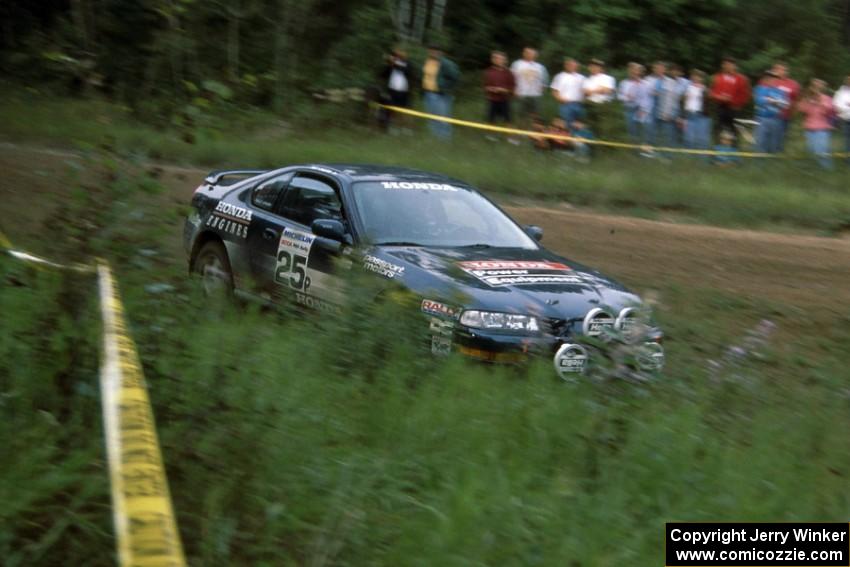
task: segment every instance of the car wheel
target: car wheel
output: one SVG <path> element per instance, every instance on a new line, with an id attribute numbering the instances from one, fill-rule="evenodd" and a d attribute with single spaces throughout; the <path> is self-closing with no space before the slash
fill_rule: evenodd
<path id="1" fill-rule="evenodd" d="M 199 276 L 204 294 L 209 297 L 231 297 L 234 288 L 232 271 L 226 250 L 220 241 L 209 241 L 203 245 L 197 254 L 193 266 L 193 272 Z"/>

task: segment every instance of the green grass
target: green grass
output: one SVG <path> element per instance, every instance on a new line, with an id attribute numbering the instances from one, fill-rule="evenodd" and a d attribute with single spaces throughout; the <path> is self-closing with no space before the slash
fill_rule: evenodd
<path id="1" fill-rule="evenodd" d="M 845 521 L 848 505 L 850 401 L 846 388 L 850 318 L 847 313 L 808 315 L 777 305 L 704 289 L 682 289 L 654 281 L 662 299 L 656 316 L 666 331 L 669 366 L 662 379 L 649 385 L 564 383 L 554 379 L 549 360 L 525 369 L 504 369 L 424 356 L 411 314 L 388 305 L 373 313 L 357 301 L 339 318 L 295 318 L 289 314 L 209 305 L 185 277 L 182 264 L 167 257 L 162 227 L 170 223 L 146 196 L 147 181 L 120 178 L 76 197 L 52 226 L 56 257 L 69 261 L 100 254 L 112 260 L 149 385 L 184 545 L 193 565 L 571 565 L 662 565 L 665 520 Z M 113 544 L 97 389 L 99 333 L 94 279 L 37 269 L 0 257 L 0 427 L 5 441 L 0 456 L 0 553 L 8 565 L 113 564 Z M 710 381 L 705 367 L 763 317 L 779 324 L 778 338 L 762 354 Z M 145 290 L 150 283 L 171 283 L 172 292 Z M 160 253 L 140 257 L 140 246 Z"/>
<path id="2" fill-rule="evenodd" d="M 602 151 L 591 164 L 580 164 L 562 156 L 542 155 L 524 144 L 520 147 L 483 140 L 483 133 L 458 130 L 453 143 L 441 143 L 430 138 L 422 124 L 415 136 L 386 136 L 362 124 L 364 117 L 338 107 L 317 106 L 317 118 L 312 122 L 285 123 L 280 117 L 256 111 L 225 111 L 208 121 L 218 127 L 193 129 L 194 144 L 181 140 L 186 132 L 166 124 L 157 127 L 134 119 L 127 111 L 106 102 L 59 99 L 39 94 L 6 90 L 0 98 L 0 136 L 21 143 L 89 147 L 107 145 L 125 156 L 138 156 L 211 168 L 236 167 L 271 167 L 300 162 L 366 162 L 407 166 L 440 172 L 469 181 L 496 197 L 564 201 L 580 206 L 658 218 L 674 218 L 731 226 L 807 229 L 831 234 L 850 223 L 850 169 L 840 164 L 833 173 L 823 172 L 806 160 L 750 162 L 734 170 L 720 170 L 694 158 L 679 158 L 669 165 L 617 150 Z M 458 115 L 476 119 L 480 110 L 469 102 L 458 109 Z M 799 147 L 801 141 L 795 138 L 790 145 Z"/>

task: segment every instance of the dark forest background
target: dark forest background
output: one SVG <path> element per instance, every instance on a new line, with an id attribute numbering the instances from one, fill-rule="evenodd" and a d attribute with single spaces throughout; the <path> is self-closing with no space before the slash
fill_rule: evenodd
<path id="1" fill-rule="evenodd" d="M 775 59 L 788 60 L 798 81 L 818 75 L 835 87 L 850 70 L 850 0 L 463 0 L 39 0 L 7 0 L 1 4 L 0 66 L 5 77 L 25 84 L 46 87 L 60 93 L 102 93 L 135 109 L 148 104 L 168 105 L 208 95 L 282 111 L 323 88 L 369 87 L 384 53 L 395 44 L 405 45 L 415 60 L 422 57 L 424 44 L 441 42 L 465 72 L 465 81 L 477 84 L 478 70 L 486 66 L 489 49 L 501 48 L 515 58 L 524 44 L 540 46 L 542 61 L 555 73 L 565 55 L 581 58 L 602 57 L 616 70 L 632 60 L 647 62 L 660 58 L 712 72 L 725 53 L 737 57 L 744 72 L 754 75 Z"/>

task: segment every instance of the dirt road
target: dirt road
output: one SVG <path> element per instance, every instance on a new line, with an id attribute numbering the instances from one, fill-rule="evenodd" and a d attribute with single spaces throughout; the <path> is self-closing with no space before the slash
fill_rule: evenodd
<path id="1" fill-rule="evenodd" d="M 597 213 L 529 206 L 508 206 L 507 210 L 523 223 L 541 225 L 545 231 L 544 243 L 550 248 L 570 258 L 587 263 L 641 290 L 652 287 L 654 282 L 674 283 L 685 287 L 718 289 L 753 298 L 762 298 L 807 309 L 822 309 L 847 313 L 850 302 L 850 240 L 727 229 L 706 226 L 653 221 Z M 67 173 L 80 165 L 72 153 L 40 150 L 3 145 L 0 149 L 0 211 L 0 226 L 14 241 L 34 247 L 36 252 L 49 252 L 42 244 L 50 231 L 42 222 L 71 196 Z M 206 171 L 177 167 L 163 167 L 160 179 L 169 191 L 158 197 L 164 206 L 174 207 L 187 204 L 192 191 Z M 180 226 L 174 226 L 175 254 L 179 248 Z"/>

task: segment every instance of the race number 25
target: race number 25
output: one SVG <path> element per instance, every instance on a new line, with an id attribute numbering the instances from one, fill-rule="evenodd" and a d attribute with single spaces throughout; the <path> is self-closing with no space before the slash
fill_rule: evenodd
<path id="1" fill-rule="evenodd" d="M 309 278 L 306 277 L 306 269 L 307 257 L 300 255 L 291 253 L 285 250 L 280 250 L 277 256 L 278 265 L 275 272 L 275 281 L 280 284 L 287 285 L 295 289 L 302 290 L 309 288 Z"/>

